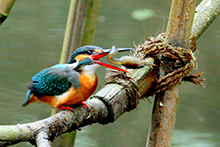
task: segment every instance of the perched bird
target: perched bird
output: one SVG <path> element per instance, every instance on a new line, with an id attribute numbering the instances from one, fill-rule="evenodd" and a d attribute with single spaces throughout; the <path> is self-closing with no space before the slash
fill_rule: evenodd
<path id="1" fill-rule="evenodd" d="M 83 102 L 87 99 L 92 95 L 96 88 L 98 83 L 96 74 L 95 73 L 96 69 L 103 66 L 124 72 L 128 72 L 127 71 L 119 68 L 99 61 L 99 59 L 106 55 L 108 55 L 111 49 L 104 50 L 100 47 L 96 46 L 84 46 L 79 48 L 72 54 L 70 59 L 67 64 L 58 64 L 48 68 L 44 69 L 32 77 L 32 82 L 25 86 L 29 89 L 27 92 L 26 100 L 23 106 L 25 106 L 36 101 L 50 104 L 53 108 L 58 108 L 61 110 L 65 109 L 72 110 L 69 106 L 80 103 L 84 104 L 88 109 L 89 107 Z M 130 48 L 119 48 L 119 52 L 133 50 Z"/>

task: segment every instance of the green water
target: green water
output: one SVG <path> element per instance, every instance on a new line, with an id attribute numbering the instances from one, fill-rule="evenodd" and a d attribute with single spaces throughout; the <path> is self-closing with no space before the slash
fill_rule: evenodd
<path id="1" fill-rule="evenodd" d="M 20 107 L 25 100 L 26 90 L 25 86 L 31 79 L 31 77 L 42 69 L 58 63 L 63 40 L 69 4 L 67 0 L 60 1 L 56 0 L 51 1 L 37 0 L 39 1 L 17 0 L 13 7 L 9 16 L 0 28 L 1 32 L 0 37 L 0 68 L 0 96 L 1 100 L 0 107 L 0 121 L 1 125 L 31 122 L 48 117 L 51 111 L 50 105 L 35 103 L 24 108 Z M 199 66 L 198 71 L 205 71 L 206 75 L 206 89 L 199 87 L 189 83 L 183 83 L 181 87 L 180 98 L 178 107 L 176 125 L 173 140 L 173 146 L 184 147 L 215 147 L 220 146 L 220 118 L 219 103 L 220 73 L 219 66 L 220 56 L 219 49 L 220 31 L 219 27 L 220 19 L 217 19 L 207 31 L 202 36 L 197 43 L 198 48 L 195 54 L 198 59 Z M 138 1 L 132 0 L 123 1 L 111 0 L 102 0 L 101 3 L 96 33 L 95 44 L 104 48 L 108 48 L 115 44 L 118 47 L 133 47 L 133 44 L 138 44 L 143 42 L 146 37 L 150 36 L 154 36 L 161 32 L 165 31 L 171 1 L 150 1 L 142 0 Z M 145 146 L 150 122 L 152 106 L 148 101 L 142 100 L 138 108 L 129 113 L 125 114 L 114 123 L 106 125 L 96 124 L 82 128 L 77 134 L 76 147 L 141 147 Z M 99 85 L 98 90 L 104 83 L 104 79 L 105 67 L 97 71 L 99 79 Z M 14 146 L 18 147 L 31 146 L 29 143 L 21 143 Z"/>

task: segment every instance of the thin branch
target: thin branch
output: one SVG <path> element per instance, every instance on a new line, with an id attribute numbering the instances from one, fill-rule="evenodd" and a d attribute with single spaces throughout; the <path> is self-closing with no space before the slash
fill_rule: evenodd
<path id="1" fill-rule="evenodd" d="M 195 15 L 192 28 L 192 36 L 195 36 L 196 38 L 196 40 L 201 36 L 212 23 L 218 16 L 220 13 L 220 0 L 204 0 L 197 6 Z"/>

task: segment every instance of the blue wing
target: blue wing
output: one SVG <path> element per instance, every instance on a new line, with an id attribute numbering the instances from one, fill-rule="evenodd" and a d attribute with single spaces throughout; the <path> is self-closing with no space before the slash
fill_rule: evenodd
<path id="1" fill-rule="evenodd" d="M 71 86 L 73 83 L 74 87 L 74 88 L 79 87 L 80 87 L 79 74 L 79 73 L 73 70 L 68 66 L 64 64 L 60 64 L 47 68 L 41 71 L 34 76 L 33 76 L 32 80 L 33 82 L 27 86 L 30 90 L 32 90 L 35 94 L 54 95 L 58 95 L 62 94 L 68 90 Z"/>

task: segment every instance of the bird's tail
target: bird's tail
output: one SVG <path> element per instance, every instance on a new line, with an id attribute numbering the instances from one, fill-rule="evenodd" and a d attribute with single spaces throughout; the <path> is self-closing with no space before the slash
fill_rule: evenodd
<path id="1" fill-rule="evenodd" d="M 32 102 L 32 98 L 33 92 L 30 90 L 28 90 L 26 95 L 26 99 L 25 104 L 24 102 L 22 106 L 25 106 Z"/>

